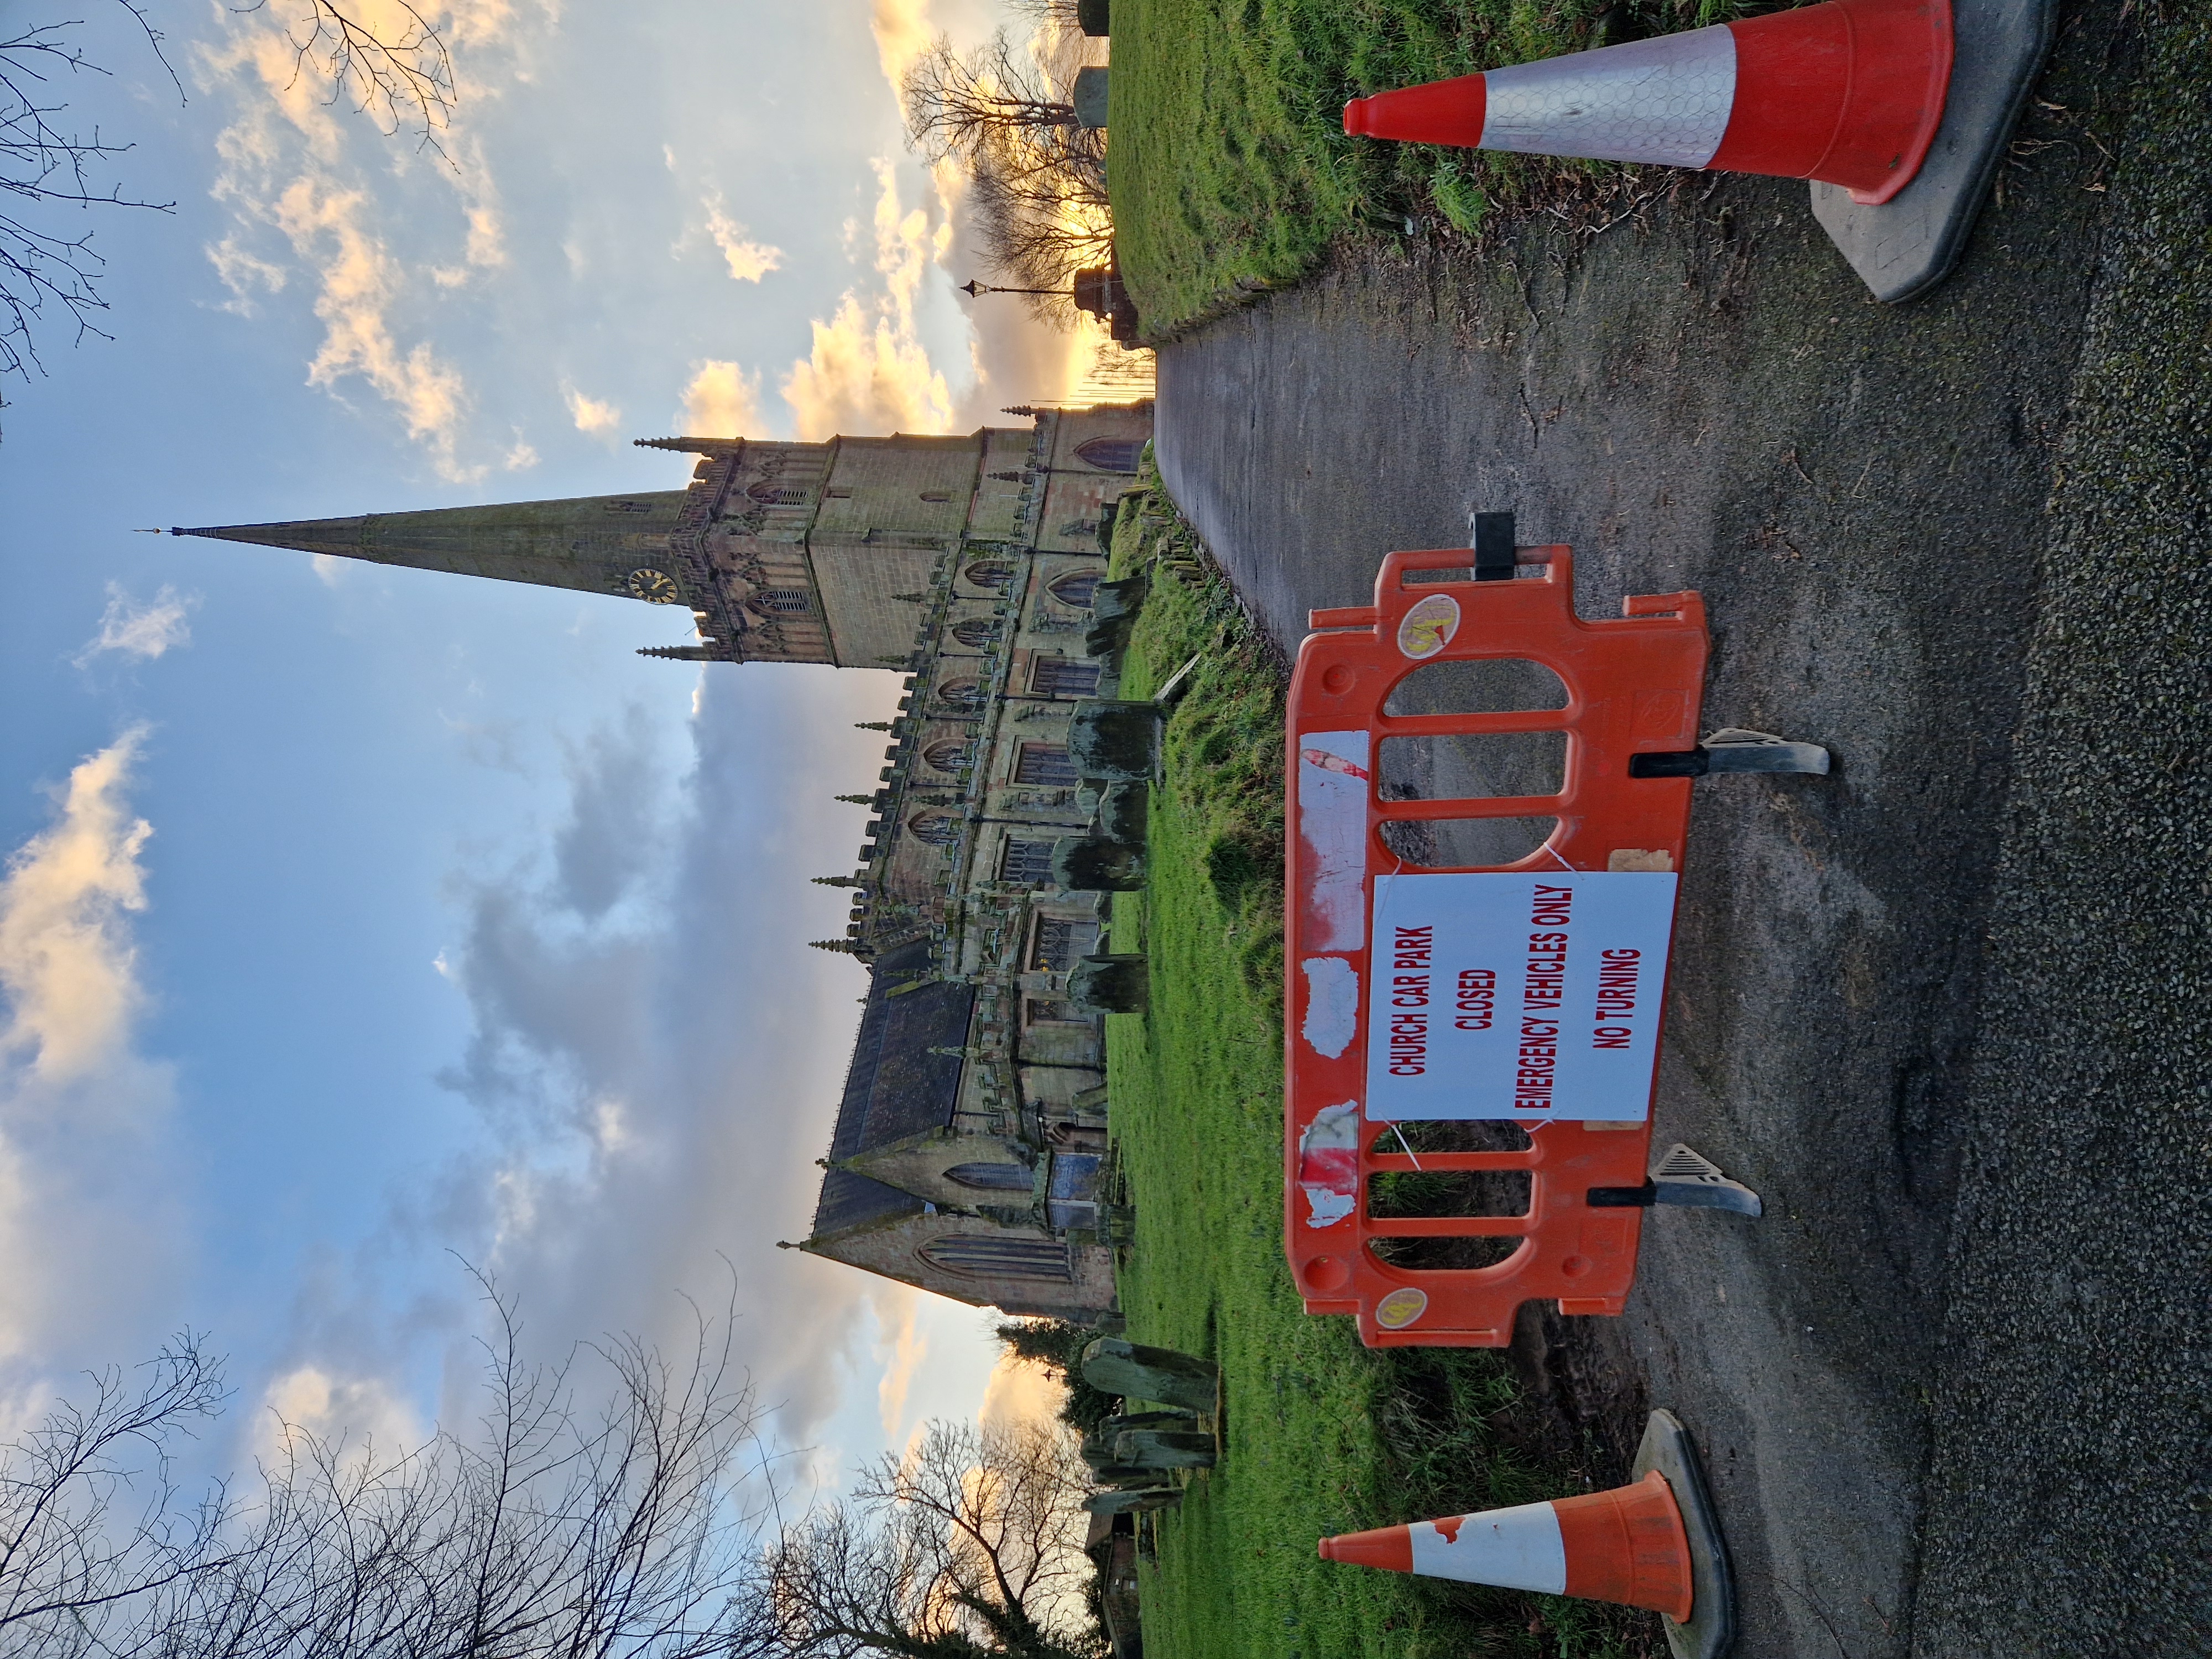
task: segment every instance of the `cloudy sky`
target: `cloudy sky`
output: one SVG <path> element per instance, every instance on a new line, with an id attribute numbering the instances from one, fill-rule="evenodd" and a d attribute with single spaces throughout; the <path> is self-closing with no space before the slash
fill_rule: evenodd
<path id="1" fill-rule="evenodd" d="M 108 342 L 44 336 L 46 378 L 9 384 L 0 459 L 9 602 L 0 615 L 0 1420 L 21 1424 L 76 1369 L 135 1359 L 187 1324 L 232 1357 L 235 1451 L 277 1410 L 313 1425 L 414 1432 L 449 1411 L 478 1315 L 457 1257 L 495 1273 L 545 1349 L 613 1330 L 666 1339 L 735 1285 L 742 1344 L 787 1444 L 817 1446 L 827 1478 L 931 1416 L 973 1413 L 994 1385 L 985 1317 L 773 1246 L 803 1235 L 864 981 L 851 961 L 803 948 L 842 929 L 843 896 L 804 878 L 848 870 L 862 813 L 830 799 L 873 778 L 893 677 L 802 667 L 696 668 L 632 654 L 683 637 L 678 620 L 625 601 L 367 567 L 138 530 L 681 486 L 690 462 L 627 442 L 678 430 L 778 437 L 972 429 L 1000 405 L 1066 393 L 1095 348 L 1002 313 L 971 318 L 957 180 L 930 178 L 902 149 L 890 76 L 939 28 L 972 40 L 1001 21 L 991 0 L 457 0 L 441 14 L 460 91 L 443 159 L 392 138 L 293 74 L 283 0 L 258 13 L 155 0 L 184 98 L 114 9 L 91 8 L 82 38 L 113 77 L 74 76 L 65 93 L 106 135 L 135 140 L 120 179 L 174 212 L 88 216 L 107 266 Z"/>

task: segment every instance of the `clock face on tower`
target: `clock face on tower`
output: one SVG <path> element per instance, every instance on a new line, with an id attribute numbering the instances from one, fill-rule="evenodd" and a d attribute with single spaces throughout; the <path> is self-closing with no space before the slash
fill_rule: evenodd
<path id="1" fill-rule="evenodd" d="M 633 597 L 649 603 L 668 604 L 676 603 L 680 595 L 677 585 L 670 576 L 659 569 L 645 568 L 632 571 L 627 580 L 627 589 Z"/>

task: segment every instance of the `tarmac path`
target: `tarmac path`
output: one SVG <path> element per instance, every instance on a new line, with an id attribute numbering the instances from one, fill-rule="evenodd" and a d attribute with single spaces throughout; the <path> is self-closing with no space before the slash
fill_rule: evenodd
<path id="1" fill-rule="evenodd" d="M 2206 650 L 2208 298 L 2202 84 L 2172 41 L 2150 57 L 2185 113 L 2124 123 L 2140 46 L 2099 14 L 2069 19 L 2005 180 L 1958 273 L 1927 299 L 1894 309 L 1872 304 L 1810 219 L 1802 185 L 1722 180 L 1577 251 L 1540 232 L 1486 266 L 1412 244 L 1274 296 L 1161 351 L 1158 449 L 1167 484 L 1273 635 L 1294 649 L 1310 607 L 1365 603 L 1384 551 L 1465 544 L 1470 511 L 1515 507 L 1522 542 L 1575 544 L 1583 614 L 1617 615 L 1626 593 L 1700 589 L 1715 630 L 1705 719 L 1829 744 L 1838 761 L 1830 778 L 1713 778 L 1698 786 L 1657 1107 L 1657 1143 L 1684 1139 L 1765 1195 L 1765 1219 L 1655 1212 L 1630 1312 L 1619 1322 L 1527 1316 L 1516 1346 L 1530 1374 L 1625 1453 L 1646 1402 L 1675 1408 L 1699 1437 L 1738 1570 L 1745 1657 L 2207 1652 L 2211 1348 L 2204 1324 L 2212 1109 L 2201 939 L 2212 870 Z"/>

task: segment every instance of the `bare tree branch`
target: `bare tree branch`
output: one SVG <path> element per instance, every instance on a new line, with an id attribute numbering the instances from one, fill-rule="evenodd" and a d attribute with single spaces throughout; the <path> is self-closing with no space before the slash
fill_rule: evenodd
<path id="1" fill-rule="evenodd" d="M 918 1659 L 1102 1659 L 1104 1640 L 1090 1617 L 1085 1593 L 1095 1571 L 1082 1552 L 1088 1473 L 1074 1436 L 1060 1424 L 986 1429 L 934 1422 L 907 1458 L 886 1457 L 862 1474 L 850 1506 L 832 1506 L 785 1535 L 769 1559 L 771 1596 L 787 1652 L 808 1659 L 851 1659 L 873 1652 Z"/>
<path id="2" fill-rule="evenodd" d="M 397 26 L 381 32 L 334 0 L 255 0 L 231 9 L 243 15 L 276 9 L 295 53 L 295 79 L 319 82 L 326 87 L 325 104 L 349 101 L 356 112 L 368 116 L 388 137 L 405 131 L 415 135 L 419 147 L 450 161 L 443 140 L 457 104 L 457 90 L 450 53 L 440 32 L 410 0 L 382 0 L 383 7 L 398 14 Z"/>
<path id="3" fill-rule="evenodd" d="M 0 35 L 0 198 L 13 198 L 9 211 L 0 212 L 0 381 L 45 373 L 39 343 L 49 331 L 68 331 L 74 345 L 89 337 L 112 338 L 100 324 L 109 306 L 101 291 L 106 263 L 93 246 L 94 232 L 54 217 L 61 210 L 114 208 L 171 213 L 176 204 L 127 194 L 114 174 L 134 146 L 70 122 L 64 87 L 82 76 L 109 76 L 110 71 L 88 58 L 75 34 L 83 18 L 3 25 L 13 32 Z M 451 164 L 444 146 L 457 98 L 452 59 L 437 29 L 410 0 L 379 0 L 375 12 L 335 0 L 254 0 L 233 9 L 246 15 L 276 7 L 294 51 L 295 77 L 325 84 L 329 103 L 347 102 L 389 136 L 406 131 Z M 144 0 L 112 0 L 131 15 L 180 100 L 184 93 Z M 393 27 L 364 21 L 380 14 L 398 16 Z"/>

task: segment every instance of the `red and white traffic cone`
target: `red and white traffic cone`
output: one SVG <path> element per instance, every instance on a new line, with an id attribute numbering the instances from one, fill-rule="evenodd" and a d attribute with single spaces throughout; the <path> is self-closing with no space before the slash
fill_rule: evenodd
<path id="1" fill-rule="evenodd" d="M 1847 188 L 1856 203 L 1886 203 L 1917 174 L 1942 120 L 1953 64 L 1952 0 L 1827 0 L 1825 3 L 1376 94 L 1346 106 L 1346 132 L 1402 141 L 1818 179 Z"/>
<path id="2" fill-rule="evenodd" d="M 1659 1611 L 1680 1624 L 1689 1621 L 1693 1608 L 1692 1562 L 1681 1512 L 1667 1480 L 1656 1469 L 1631 1486 L 1593 1494 L 1322 1539 L 1318 1548 L 1322 1558 L 1422 1576 L 1615 1602 Z"/>

